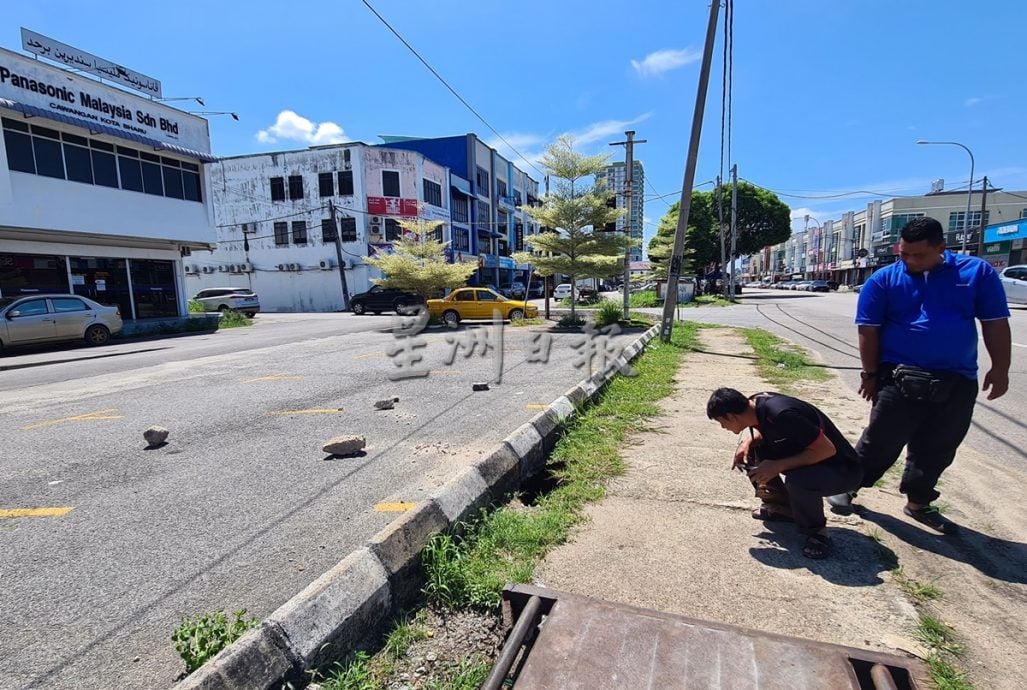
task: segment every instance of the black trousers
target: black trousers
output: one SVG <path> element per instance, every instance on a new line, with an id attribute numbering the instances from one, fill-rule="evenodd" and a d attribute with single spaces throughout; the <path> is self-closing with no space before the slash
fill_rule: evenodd
<path id="1" fill-rule="evenodd" d="M 784 483 L 787 490 L 793 518 L 799 532 L 807 535 L 815 533 L 826 526 L 823 497 L 843 493 L 854 489 L 859 486 L 862 473 L 860 467 L 854 463 L 848 462 L 825 461 L 820 463 L 799 468 L 783 473 Z"/>
<path id="2" fill-rule="evenodd" d="M 855 448 L 863 465 L 864 473 L 862 487 L 872 487 L 897 460 L 903 448 L 907 450 L 905 467 L 899 489 L 912 503 L 927 504 L 941 496 L 935 487 L 943 471 L 953 462 L 956 451 L 969 429 L 978 391 L 978 381 L 960 377 L 948 400 L 940 403 L 910 401 L 903 396 L 889 376 L 883 381 L 874 401 L 868 424 Z"/>

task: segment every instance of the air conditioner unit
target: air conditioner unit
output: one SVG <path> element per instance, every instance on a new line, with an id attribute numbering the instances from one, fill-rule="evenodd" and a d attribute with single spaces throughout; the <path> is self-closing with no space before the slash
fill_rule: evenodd
<path id="1" fill-rule="evenodd" d="M 207 274 L 214 273 L 215 271 L 214 267 L 206 265 L 202 267 L 202 273 Z"/>
<path id="2" fill-rule="evenodd" d="M 199 267 L 195 265 L 185 265 L 185 273 L 190 274 L 197 274 L 199 271 Z"/>
<path id="3" fill-rule="evenodd" d="M 382 223 L 382 216 L 372 215 L 370 218 L 370 223 L 372 226 L 381 225 Z"/>
<path id="4" fill-rule="evenodd" d="M 253 268 L 252 264 L 248 263 L 244 263 L 239 265 L 239 271 L 244 273 L 248 273 L 253 272 Z"/>
<path id="5" fill-rule="evenodd" d="M 300 264 L 294 263 L 290 263 L 288 266 L 288 270 L 293 271 L 299 271 L 302 269 L 301 268 Z"/>
<path id="6" fill-rule="evenodd" d="M 382 235 L 377 232 L 371 232 L 369 235 L 369 239 L 371 243 L 381 243 L 383 239 Z"/>
<path id="7" fill-rule="evenodd" d="M 219 265 L 218 267 L 218 271 L 221 272 L 228 272 L 229 270 L 229 266 L 227 265 Z"/>
<path id="8" fill-rule="evenodd" d="M 350 170 L 352 169 L 352 165 L 351 161 L 347 160 L 345 160 L 343 165 L 343 169 L 346 170 Z"/>
<path id="9" fill-rule="evenodd" d="M 241 272 L 240 266 L 236 264 L 232 264 L 227 268 L 229 268 L 229 272 L 233 273 L 237 273 Z"/>
<path id="10" fill-rule="evenodd" d="M 321 260 L 319 263 L 319 268 L 322 270 L 328 270 L 332 269 L 333 265 L 331 260 Z"/>
<path id="11" fill-rule="evenodd" d="M 287 264 L 279 264 L 277 267 L 279 271 L 285 271 L 289 270 L 289 268 Z"/>

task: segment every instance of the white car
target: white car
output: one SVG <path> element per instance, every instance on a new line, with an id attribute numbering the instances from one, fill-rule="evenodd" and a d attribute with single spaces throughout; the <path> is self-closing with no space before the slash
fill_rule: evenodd
<path id="1" fill-rule="evenodd" d="M 556 286 L 553 293 L 553 299 L 569 299 L 571 296 L 571 284 L 567 283 L 563 283 Z"/>
<path id="2" fill-rule="evenodd" d="M 236 310 L 251 318 L 260 311 L 260 305 L 258 295 L 248 288 L 236 287 L 224 287 L 220 288 L 207 288 L 199 291 L 192 299 L 203 305 L 205 311 L 217 311 Z"/>
<path id="3" fill-rule="evenodd" d="M 1000 272 L 1000 279 L 1005 290 L 1008 303 L 1027 304 L 1027 265 L 1009 266 Z"/>

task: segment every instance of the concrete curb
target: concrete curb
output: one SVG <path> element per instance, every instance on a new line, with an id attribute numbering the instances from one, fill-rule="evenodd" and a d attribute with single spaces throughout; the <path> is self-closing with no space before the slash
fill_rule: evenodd
<path id="1" fill-rule="evenodd" d="M 361 641 L 386 622 L 396 608 L 414 602 L 420 590 L 420 553 L 431 536 L 475 515 L 480 509 L 516 489 L 524 481 L 542 471 L 549 451 L 557 440 L 561 426 L 584 403 L 593 399 L 618 370 L 636 357 L 660 330 L 656 325 L 638 337 L 608 369 L 575 386 L 511 434 L 481 460 L 466 468 L 411 510 L 400 516 L 270 615 L 264 621 L 175 686 L 176 690 L 243 690 L 272 688 L 301 677 L 306 670 L 319 668 L 357 648 Z"/>

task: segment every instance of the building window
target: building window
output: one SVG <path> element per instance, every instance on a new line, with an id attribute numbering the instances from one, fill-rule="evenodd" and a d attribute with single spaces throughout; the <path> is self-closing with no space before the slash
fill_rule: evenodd
<path id="1" fill-rule="evenodd" d="M 329 172 L 327 173 L 320 173 L 318 177 L 319 185 L 319 193 L 320 197 L 330 197 L 334 196 L 334 175 Z"/>
<path id="2" fill-rule="evenodd" d="M 289 197 L 290 200 L 302 200 L 304 197 L 303 178 L 299 175 L 294 175 L 288 177 Z"/>
<path id="3" fill-rule="evenodd" d="M 399 240 L 401 237 L 401 227 L 397 221 L 391 218 L 385 218 L 385 242 L 393 242 Z"/>
<path id="4" fill-rule="evenodd" d="M 350 196 L 354 194 L 353 174 L 352 171 L 339 171 L 338 176 L 339 196 Z M 348 155 L 348 148 L 346 152 Z"/>
<path id="5" fill-rule="evenodd" d="M 452 219 L 456 222 L 468 223 L 468 199 L 465 197 L 459 196 L 461 197 L 454 196 L 451 200 L 451 207 Z"/>
<path id="6" fill-rule="evenodd" d="M 334 242 L 336 238 L 336 227 L 334 221 L 331 219 L 323 219 L 321 222 L 322 238 L 323 242 Z"/>
<path id="7" fill-rule="evenodd" d="M 439 184 L 427 179 L 423 179 L 423 185 L 424 199 L 425 203 L 440 207 L 442 206 L 442 188 Z"/>
<path id="8" fill-rule="evenodd" d="M 270 180 L 270 185 L 271 201 L 284 201 L 285 199 L 284 177 L 272 177 Z"/>
<path id="9" fill-rule="evenodd" d="M 452 230 L 452 246 L 455 251 L 469 252 L 471 248 L 470 243 L 470 235 L 468 229 L 453 227 Z"/>
<path id="10" fill-rule="evenodd" d="M 497 179 L 496 183 L 497 185 L 497 195 L 504 198 L 508 196 L 507 191 L 507 185 L 505 181 Z"/>
<path id="11" fill-rule="evenodd" d="M 476 167 L 476 192 L 485 196 L 490 196 L 489 174 L 486 170 L 480 167 Z"/>
<path id="12" fill-rule="evenodd" d="M 382 184 L 383 196 L 388 197 L 400 197 L 400 186 L 399 173 L 396 171 L 391 171 L 383 170 L 381 174 L 382 176 Z"/>
<path id="13" fill-rule="evenodd" d="M 274 222 L 274 237 L 276 246 L 289 246 L 288 222 Z"/>
<path id="14" fill-rule="evenodd" d="M 491 229 L 491 221 L 490 204 L 478 200 L 476 206 L 476 222 L 478 229 L 487 230 Z"/>
<path id="15" fill-rule="evenodd" d="M 73 134 L 3 118 L 2 123 L 9 168 L 14 171 L 31 173 L 76 182 L 195 201 L 202 200 L 198 165 L 155 155 Z"/>
<path id="16" fill-rule="evenodd" d="M 957 212 L 950 212 L 949 216 L 948 229 L 948 233 L 958 232 L 962 232 L 966 215 L 965 211 L 959 211 Z M 977 211 L 971 211 L 968 227 L 970 229 L 980 227 L 981 223 L 981 214 L 978 209 Z M 990 215 L 990 210 L 985 212 L 985 225 L 987 225 Z"/>
<path id="17" fill-rule="evenodd" d="M 340 238 L 342 242 L 357 242 L 357 231 L 356 218 L 352 217 L 344 216 L 340 218 Z"/>
<path id="18" fill-rule="evenodd" d="M 307 232 L 306 223 L 303 219 L 296 221 L 292 221 L 292 240 L 295 245 L 307 245 Z"/>

